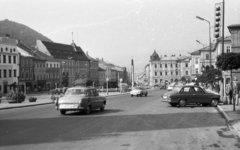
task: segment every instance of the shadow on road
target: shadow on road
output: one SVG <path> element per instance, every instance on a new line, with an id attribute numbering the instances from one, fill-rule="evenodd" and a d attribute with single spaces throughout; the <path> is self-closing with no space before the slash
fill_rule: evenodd
<path id="1" fill-rule="evenodd" d="M 0 145 L 3 146 L 31 144 L 52 143 L 62 141 L 67 142 L 83 140 L 94 138 L 100 138 L 104 136 L 115 136 L 123 134 L 121 133 L 130 132 L 155 131 L 162 130 L 182 129 L 224 126 L 226 121 L 220 117 L 219 113 L 202 112 L 188 113 L 155 114 L 122 115 L 107 116 L 103 116 L 102 114 L 113 113 L 119 112 L 123 110 L 114 110 L 109 109 L 104 112 L 93 112 L 92 115 L 84 116 L 84 117 L 78 113 L 72 113 L 65 116 L 58 115 L 60 116 L 53 118 L 14 119 L 9 119 L 1 120 L 0 127 Z M 114 135 L 112 133 L 118 134 Z"/>

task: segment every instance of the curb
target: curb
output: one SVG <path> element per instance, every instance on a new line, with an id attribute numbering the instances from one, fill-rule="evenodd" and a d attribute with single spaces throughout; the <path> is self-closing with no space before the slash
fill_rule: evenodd
<path id="1" fill-rule="evenodd" d="M 26 105 L 13 106 L 2 108 L 0 108 L 0 110 L 12 109 L 19 108 L 27 107 L 34 106 L 45 105 L 49 104 L 53 104 L 55 102 L 47 102 L 45 103 L 32 104 Z"/>
<path id="2" fill-rule="evenodd" d="M 227 121 L 227 122 L 231 123 L 233 120 L 234 119 L 230 118 L 228 114 L 223 110 L 221 106 L 217 105 L 218 110 L 223 114 Z"/>
<path id="3" fill-rule="evenodd" d="M 222 113 L 227 121 L 234 130 L 235 131 L 236 131 L 239 138 L 240 138 L 240 122 L 238 123 L 234 123 L 234 119 L 233 119 L 230 117 L 229 116 L 222 108 L 221 106 L 217 105 L 218 110 Z"/>
<path id="4" fill-rule="evenodd" d="M 11 106 L 10 107 L 0 108 L 0 110 L 13 109 L 18 108 L 29 107 L 34 106 L 45 105 L 50 104 L 54 104 L 54 102 L 46 102 L 44 103 L 33 104 L 25 105 Z M 107 95 L 104 97 L 111 97 L 121 95 L 130 94 L 128 93 L 120 93 L 122 94 L 111 95 Z"/>

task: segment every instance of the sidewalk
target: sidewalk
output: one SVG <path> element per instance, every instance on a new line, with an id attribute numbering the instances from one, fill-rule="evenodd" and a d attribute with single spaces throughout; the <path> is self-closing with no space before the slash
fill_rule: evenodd
<path id="1" fill-rule="evenodd" d="M 240 106 L 235 106 L 235 111 L 233 111 L 233 105 L 227 105 L 219 104 L 218 107 L 219 111 L 222 112 L 227 121 L 233 128 L 237 133 L 240 138 Z"/>
<path id="2" fill-rule="evenodd" d="M 35 106 L 41 105 L 52 104 L 54 103 L 52 99 L 51 101 L 51 95 L 45 94 L 31 94 L 27 95 L 24 102 L 20 103 L 8 103 L 5 96 L 1 98 L 2 100 L 0 104 L 0 110 L 9 109 L 24 107 Z M 130 94 L 127 92 L 123 93 L 115 92 L 109 92 L 108 94 L 105 92 L 99 92 L 100 96 L 103 96 L 107 97 L 119 95 L 124 94 Z M 37 101 L 35 102 L 29 102 L 28 98 L 30 97 L 33 96 L 37 98 Z"/>

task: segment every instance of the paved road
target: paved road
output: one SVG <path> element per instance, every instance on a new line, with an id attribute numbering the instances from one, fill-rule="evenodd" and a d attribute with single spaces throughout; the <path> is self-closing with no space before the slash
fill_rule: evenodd
<path id="1" fill-rule="evenodd" d="M 224 118 L 218 112 L 215 108 L 209 107 L 187 107 L 183 108 L 171 107 L 166 103 L 160 102 L 159 98 L 165 91 L 154 90 L 149 92 L 149 97 L 130 97 L 130 95 L 122 95 L 114 97 L 109 97 L 105 112 L 95 111 L 86 116 L 82 113 L 77 112 L 73 113 L 69 113 L 65 116 L 61 116 L 59 112 L 55 110 L 53 104 L 39 106 L 5 110 L 0 110 L 0 149 L 3 150 L 28 150 L 64 149 L 73 150 L 114 150 L 194 150 L 227 150 L 240 150 L 240 145 L 239 141 L 229 129 Z"/>

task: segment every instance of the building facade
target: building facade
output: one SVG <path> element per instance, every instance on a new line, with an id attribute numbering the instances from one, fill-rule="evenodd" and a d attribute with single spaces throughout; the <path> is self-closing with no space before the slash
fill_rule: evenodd
<path id="1" fill-rule="evenodd" d="M 178 57 L 177 57 L 174 55 L 168 56 L 166 55 L 159 57 L 155 50 L 154 52 L 150 57 L 150 65 L 149 63 L 150 71 L 150 85 L 152 86 L 156 85 L 163 84 L 166 82 L 174 82 L 174 81 L 179 79 L 179 72 L 180 70 L 178 62 L 179 62 Z"/>
<path id="2" fill-rule="evenodd" d="M 4 94 L 5 94 L 9 91 L 8 90 L 9 85 L 16 84 L 18 83 L 19 69 L 19 54 L 17 50 L 17 40 L 11 39 L 8 37 L 0 37 L 0 92 Z"/>

